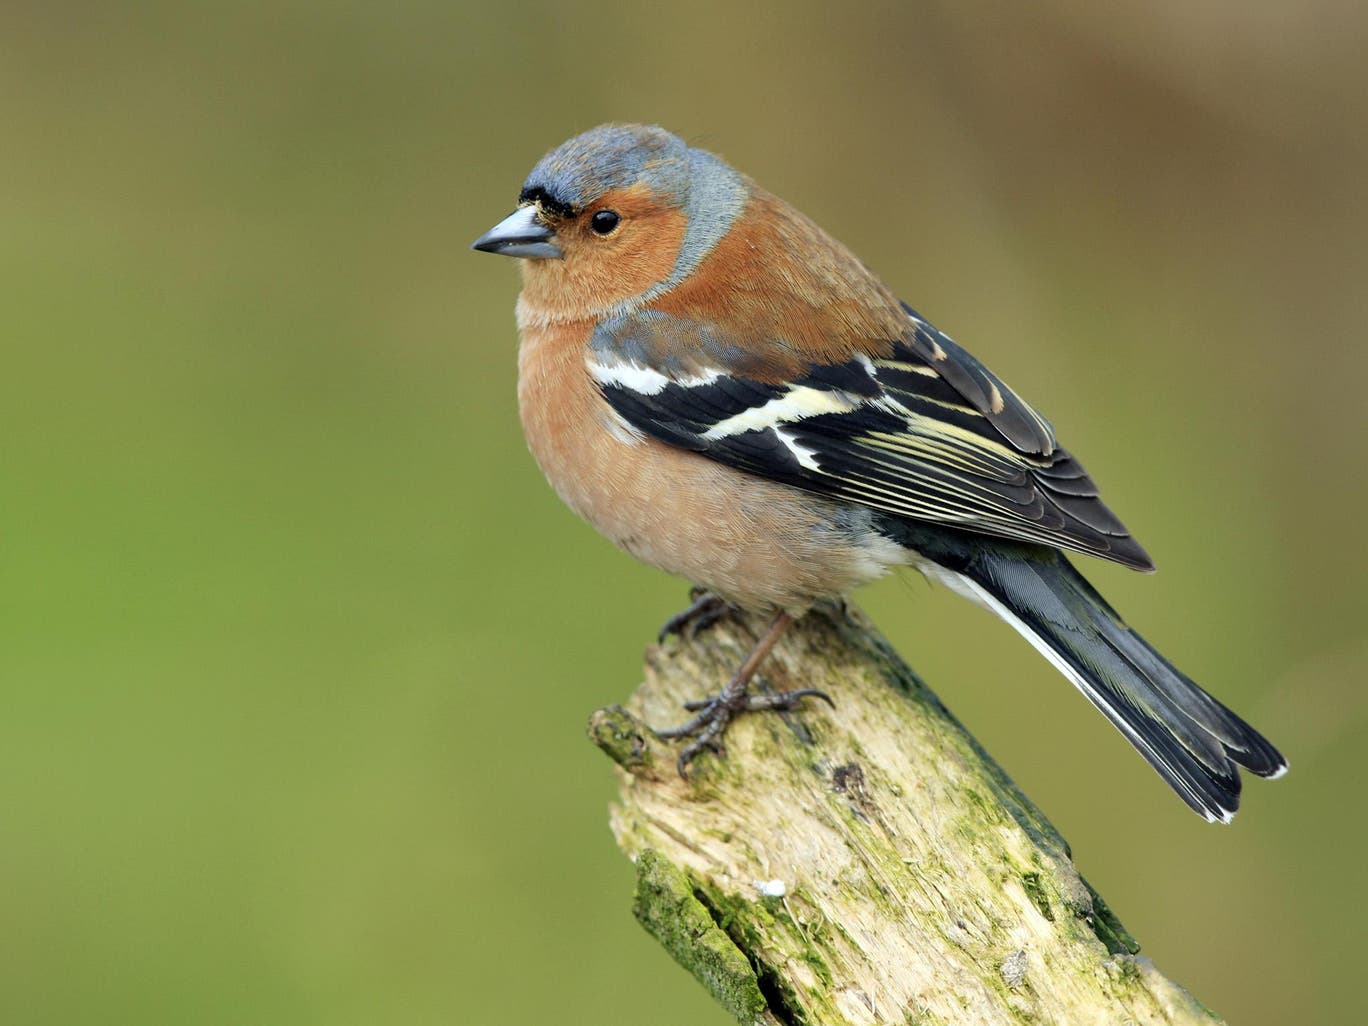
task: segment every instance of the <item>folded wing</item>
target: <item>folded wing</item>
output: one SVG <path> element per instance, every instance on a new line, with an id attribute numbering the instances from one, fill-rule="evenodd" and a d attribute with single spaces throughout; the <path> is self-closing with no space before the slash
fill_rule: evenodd
<path id="1" fill-rule="evenodd" d="M 866 351 L 843 363 L 808 365 L 784 382 L 760 379 L 746 355 L 755 349 L 712 324 L 695 323 L 654 311 L 635 311 L 600 325 L 590 345 L 588 368 L 613 410 L 636 431 L 735 467 L 820 494 L 850 500 L 897 516 L 1087 553 L 1140 569 L 1153 569 L 1149 557 L 1105 504 L 1083 466 L 1057 443 L 1051 425 L 981 363 L 906 306 L 907 330 L 900 339 L 872 340 Z M 768 349 L 783 343 L 760 339 Z"/>

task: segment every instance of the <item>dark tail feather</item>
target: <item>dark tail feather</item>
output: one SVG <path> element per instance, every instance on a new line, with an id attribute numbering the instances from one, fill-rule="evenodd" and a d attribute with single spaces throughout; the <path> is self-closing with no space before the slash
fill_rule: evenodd
<path id="1" fill-rule="evenodd" d="M 919 538 L 916 547 L 935 563 L 922 570 L 999 613 L 1057 666 L 1115 725 L 1190 807 L 1210 820 L 1228 822 L 1238 808 L 1241 782 L 1236 763 L 1263 777 L 1279 777 L 1288 767 L 1280 753 L 1256 730 L 1180 672 L 1120 619 L 1113 609 L 1061 554 L 1044 548 L 976 540 L 972 547 L 934 548 Z"/>

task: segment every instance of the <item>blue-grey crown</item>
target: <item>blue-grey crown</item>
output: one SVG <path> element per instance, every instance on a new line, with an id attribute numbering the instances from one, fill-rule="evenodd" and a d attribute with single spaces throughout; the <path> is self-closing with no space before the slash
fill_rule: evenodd
<path id="1" fill-rule="evenodd" d="M 683 211 L 687 228 L 672 273 L 631 302 L 637 306 L 672 288 L 690 274 L 726 234 L 747 202 L 749 187 L 745 179 L 713 154 L 689 146 L 676 136 L 657 126 L 608 124 L 590 130 L 563 143 L 542 159 L 528 176 L 521 197 L 522 201 L 535 201 L 558 215 L 571 216 L 612 190 L 641 185 Z"/>
<path id="2" fill-rule="evenodd" d="M 557 212 L 571 213 L 593 202 L 609 191 L 642 183 L 655 193 L 682 204 L 688 192 L 691 158 L 692 150 L 679 138 L 661 128 L 653 126 L 609 124 L 601 126 L 568 140 L 545 156 L 528 175 L 523 191 L 523 199 L 538 199 Z"/>

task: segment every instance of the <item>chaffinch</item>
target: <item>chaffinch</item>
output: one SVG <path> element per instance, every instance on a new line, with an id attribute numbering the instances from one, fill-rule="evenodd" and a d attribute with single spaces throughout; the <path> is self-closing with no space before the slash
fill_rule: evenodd
<path id="1" fill-rule="evenodd" d="M 716 748 L 729 721 L 741 710 L 790 707 L 814 691 L 751 696 L 749 681 L 786 626 L 822 599 L 835 598 L 899 565 L 909 565 L 999 614 L 1064 674 L 1124 735 L 1189 806 L 1209 820 L 1229 821 L 1239 805 L 1240 765 L 1263 777 L 1279 777 L 1288 764 L 1262 735 L 1186 677 L 1127 626 L 1060 552 L 1065 549 L 1152 571 L 1150 558 L 1098 495 L 1097 487 L 1077 459 L 1058 445 L 1051 425 L 990 370 L 895 295 L 849 251 L 806 217 L 721 161 L 658 127 L 607 124 L 561 144 L 536 165 L 521 190 L 516 211 L 475 242 L 474 249 L 522 258 L 523 288 L 518 301 L 520 415 L 532 453 L 562 500 L 617 545 L 645 562 L 688 579 L 710 593 L 687 614 L 705 614 L 719 601 L 773 614 L 772 624 L 730 682 L 686 723 L 661 735 L 692 738 L 678 758 L 681 773 L 702 748 Z"/>

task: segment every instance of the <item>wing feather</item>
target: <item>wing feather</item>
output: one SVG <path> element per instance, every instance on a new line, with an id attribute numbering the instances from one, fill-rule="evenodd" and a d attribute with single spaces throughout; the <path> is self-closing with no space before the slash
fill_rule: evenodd
<path id="1" fill-rule="evenodd" d="M 975 358 L 906 305 L 907 331 L 873 356 L 858 355 L 845 362 L 809 366 L 791 382 L 766 382 L 726 365 L 726 354 L 748 351 L 714 324 L 697 324 L 657 312 L 627 314 L 596 329 L 588 367 L 606 400 L 629 424 L 648 435 L 730 465 L 824 495 L 847 499 L 894 515 L 1083 552 L 1146 570 L 1153 564 L 1113 512 L 1101 502 L 1097 486 L 1073 455 L 1058 445 L 1051 424 Z M 678 356 L 666 348 L 690 336 L 707 342 L 700 350 L 720 366 L 701 365 L 696 355 L 682 373 Z"/>

